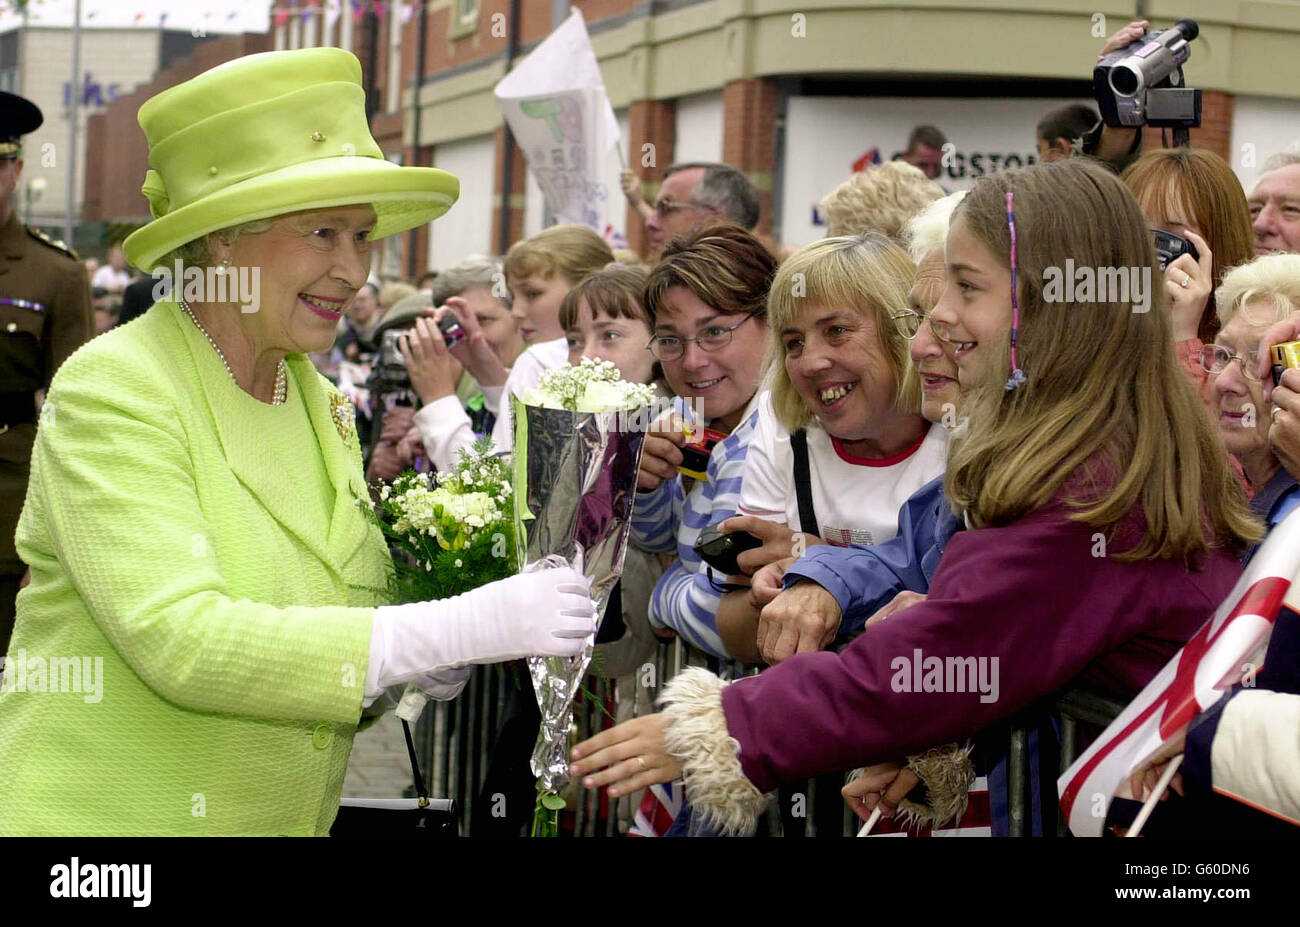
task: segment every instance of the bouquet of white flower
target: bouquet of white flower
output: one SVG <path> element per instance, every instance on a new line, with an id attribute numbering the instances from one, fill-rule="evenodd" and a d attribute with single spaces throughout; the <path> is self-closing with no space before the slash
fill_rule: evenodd
<path id="1" fill-rule="evenodd" d="M 516 532 L 520 570 L 565 563 L 581 570 L 590 582 L 592 598 L 601 617 L 622 570 L 642 443 L 649 418 L 644 407 L 656 401 L 653 387 L 621 380 L 614 364 L 584 359 L 581 364 L 550 371 L 521 399 L 511 397 L 515 432 L 514 461 Z M 559 794 L 568 781 L 568 738 L 575 696 L 592 655 L 596 634 L 594 630 L 582 655 L 571 659 L 534 657 L 527 660 L 541 714 L 541 727 L 531 763 L 539 791 L 533 834 L 550 836 L 558 833 L 558 811 L 565 804 Z"/>
<path id="2" fill-rule="evenodd" d="M 583 358 L 580 364 L 563 366 L 543 373 L 537 385 L 526 392 L 522 398 L 524 405 L 535 407 L 585 413 L 610 412 L 629 412 L 654 403 L 657 394 L 653 385 L 633 383 L 622 379 L 616 366 L 611 362 Z"/>
<path id="3" fill-rule="evenodd" d="M 378 520 L 394 551 L 395 571 L 390 595 L 393 602 L 423 601 L 454 596 L 516 572 L 515 529 L 510 472 L 500 458 L 492 455 L 490 442 L 482 439 L 470 450 L 462 450 L 456 471 L 438 474 L 432 484 L 429 476 L 407 470 L 390 484 L 381 484 Z"/>

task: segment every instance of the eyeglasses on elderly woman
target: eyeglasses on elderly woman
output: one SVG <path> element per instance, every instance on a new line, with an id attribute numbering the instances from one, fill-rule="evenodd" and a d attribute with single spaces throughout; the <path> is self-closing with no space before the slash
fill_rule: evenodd
<path id="1" fill-rule="evenodd" d="M 1202 346 L 1199 358 L 1200 363 L 1204 370 L 1215 376 L 1221 374 L 1233 360 L 1237 361 L 1244 377 L 1253 382 L 1260 382 L 1258 354 L 1253 351 L 1248 351 L 1243 354 L 1234 354 L 1225 347 L 1216 344 Z"/>

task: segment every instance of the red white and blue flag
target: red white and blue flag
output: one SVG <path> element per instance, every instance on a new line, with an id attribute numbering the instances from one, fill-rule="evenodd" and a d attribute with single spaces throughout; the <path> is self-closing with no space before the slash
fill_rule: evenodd
<path id="1" fill-rule="evenodd" d="M 1072 833 L 1078 836 L 1100 836 L 1112 797 L 1135 768 L 1235 685 L 1250 683 L 1262 664 L 1262 656 L 1289 587 L 1300 572 L 1300 510 L 1295 511 L 1274 527 L 1230 594 L 1214 614 L 1078 760 L 1058 779 L 1061 807 Z"/>
<path id="2" fill-rule="evenodd" d="M 973 780 L 968 789 L 968 802 L 965 812 L 959 817 L 936 829 L 927 823 L 919 827 L 906 827 L 900 817 L 881 818 L 873 827 L 869 837 L 992 837 L 992 815 L 988 779 L 981 776 Z"/>
<path id="3" fill-rule="evenodd" d="M 661 837 L 665 835 L 682 809 L 685 783 L 679 780 L 665 785 L 655 784 L 645 790 L 632 827 L 627 836 L 646 837 Z"/>

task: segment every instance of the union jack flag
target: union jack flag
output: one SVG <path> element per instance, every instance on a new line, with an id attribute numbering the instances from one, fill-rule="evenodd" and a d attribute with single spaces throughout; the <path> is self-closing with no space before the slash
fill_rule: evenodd
<path id="1" fill-rule="evenodd" d="M 1273 528 L 1232 591 L 1217 611 L 1077 761 L 1058 780 L 1062 810 L 1074 835 L 1100 836 L 1109 804 L 1123 781 L 1149 756 L 1236 684 L 1247 684 L 1260 667 L 1263 652 L 1290 585 L 1300 571 L 1300 511 L 1294 512 Z"/>
<path id="2" fill-rule="evenodd" d="M 628 831 L 628 836 L 643 837 L 661 837 L 665 835 L 682 809 L 684 793 L 684 784 L 681 780 L 664 785 L 653 785 L 645 790 L 640 806 L 635 816 L 633 827 Z"/>

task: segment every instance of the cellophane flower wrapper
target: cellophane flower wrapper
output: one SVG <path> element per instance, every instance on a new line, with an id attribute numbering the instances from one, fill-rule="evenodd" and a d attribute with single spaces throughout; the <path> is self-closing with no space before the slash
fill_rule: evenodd
<path id="1" fill-rule="evenodd" d="M 529 405 L 511 396 L 515 433 L 513 468 L 515 480 L 514 500 L 519 569 L 565 565 L 581 570 L 588 580 L 600 623 L 614 587 L 621 575 L 635 495 L 638 465 L 645 434 L 645 417 L 623 411 L 583 412 Z M 542 717 L 539 735 L 531 760 L 532 773 L 539 778 L 539 791 L 557 793 L 569 783 L 568 743 L 574 700 L 593 653 L 597 631 L 593 631 L 580 655 L 573 658 L 531 657 L 527 662 Z"/>

